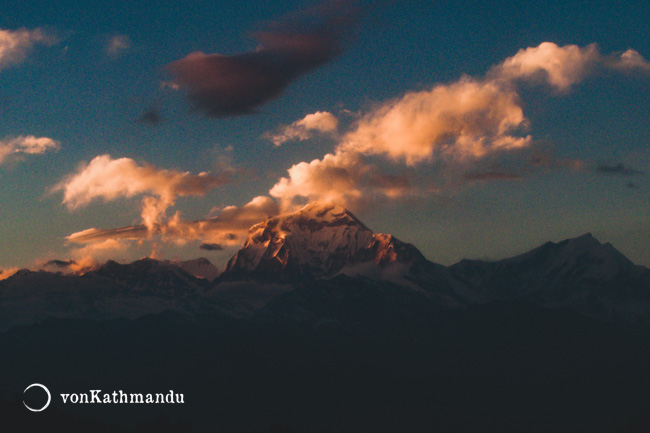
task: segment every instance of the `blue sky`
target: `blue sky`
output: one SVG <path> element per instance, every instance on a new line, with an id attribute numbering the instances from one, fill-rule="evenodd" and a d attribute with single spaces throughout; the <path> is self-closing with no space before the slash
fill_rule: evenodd
<path id="1" fill-rule="evenodd" d="M 559 240 L 587 232 L 612 243 L 635 262 L 650 266 L 650 204 L 647 174 L 650 170 L 650 82 L 647 2 L 627 2 L 624 7 L 604 2 L 361 2 L 250 2 L 85 2 L 74 8 L 65 2 L 6 1 L 0 8 L 0 25 L 6 48 L 0 55 L 0 143 L 13 151 L 0 162 L 1 269 L 41 266 L 51 259 L 132 260 L 149 254 L 170 259 L 205 256 L 221 267 L 245 236 L 244 224 L 311 200 L 336 198 L 348 206 L 375 231 L 391 233 L 421 249 L 428 258 L 448 265 L 464 257 L 499 258 L 519 253 L 548 240 Z M 252 58 L 263 72 L 278 67 L 282 83 L 270 88 L 257 79 L 226 91 L 239 102 L 254 94 L 245 114 L 224 112 L 217 116 L 196 105 L 196 95 L 206 96 L 207 84 L 223 84 L 218 72 Z M 405 116 L 423 114 L 423 139 L 408 129 L 402 146 L 380 142 L 371 127 L 383 128 L 388 120 L 380 114 L 392 108 Z M 459 105 L 460 83 L 497 87 L 489 97 L 508 105 L 499 111 L 491 101 L 470 112 L 437 109 Z M 565 82 L 553 80 L 544 64 L 529 74 L 520 67 L 542 51 L 521 51 L 546 42 L 555 44 L 549 59 L 562 63 Z M 93 182 L 109 186 L 110 172 L 135 179 L 99 192 L 89 186 L 90 167 L 98 167 Z M 291 178 L 288 169 L 313 160 L 309 189 Z M 295 123 L 312 113 L 328 113 L 337 121 L 310 129 Z M 436 140 L 429 126 L 443 118 L 461 125 Z M 286 49 L 306 40 L 303 35 L 314 36 L 326 54 L 307 44 L 309 57 Z M 331 181 L 326 192 L 322 181 L 332 167 L 361 174 Z M 407 104 L 406 95 L 418 95 L 433 104 L 422 114 Z M 301 133 L 275 147 L 268 137 L 285 133 L 289 124 Z M 208 98 L 211 107 L 224 108 L 223 92 Z M 504 133 L 496 127 L 510 114 L 510 129 Z M 168 66 L 182 60 L 186 67 L 181 74 Z M 190 54 L 202 51 L 205 71 Z M 143 218 L 148 196 L 153 220 Z M 285 177 L 290 188 L 271 190 Z M 250 69 L 237 69 L 236 78 L 244 80 Z M 335 191 L 337 186 L 358 192 L 356 196 Z M 91 228 L 105 231 L 70 238 Z M 45 139 L 29 148 L 28 136 Z M 506 68 L 506 59 L 514 59 L 519 69 Z M 447 94 L 426 96 L 438 86 Z M 220 245 L 216 250 L 199 249 L 201 244 Z M 131 227 L 124 238 L 113 229 Z M 9 45 L 21 35 L 23 48 Z M 103 167 L 91 162 L 106 154 Z M 247 207 L 255 197 L 266 197 Z M 336 160 L 324 157 L 340 153 Z"/>

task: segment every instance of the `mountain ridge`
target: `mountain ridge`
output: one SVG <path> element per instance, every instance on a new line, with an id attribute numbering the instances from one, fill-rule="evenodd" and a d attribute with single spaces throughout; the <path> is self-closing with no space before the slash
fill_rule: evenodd
<path id="1" fill-rule="evenodd" d="M 93 318 L 133 317 L 170 310 L 192 315 L 205 312 L 257 320 L 275 320 L 288 315 L 303 320 L 339 319 L 365 303 L 387 313 L 392 310 L 419 311 L 424 304 L 426 311 L 461 309 L 477 304 L 524 302 L 544 308 L 566 308 L 600 320 L 650 323 L 650 270 L 634 264 L 609 243 L 602 244 L 589 233 L 555 243 L 547 242 L 523 254 L 496 261 L 464 260 L 448 267 L 427 260 L 417 248 L 388 234 L 374 233 L 347 209 L 334 205 L 310 204 L 295 212 L 272 217 L 251 227 L 246 243 L 230 260 L 224 272 L 216 278 L 217 269 L 205 258 L 181 262 L 144 258 L 125 265 L 111 261 L 80 276 L 22 270 L 0 282 L 0 312 L 4 312 L 3 326 L 41 320 L 47 316 Z M 327 303 L 329 317 L 319 317 Z"/>

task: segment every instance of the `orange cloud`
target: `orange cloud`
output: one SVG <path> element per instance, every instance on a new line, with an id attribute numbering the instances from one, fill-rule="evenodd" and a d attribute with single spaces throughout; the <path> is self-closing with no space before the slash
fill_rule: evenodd
<path id="1" fill-rule="evenodd" d="M 165 199 L 171 201 L 178 196 L 201 195 L 210 189 L 223 184 L 225 180 L 214 177 L 205 172 L 195 175 L 189 173 L 166 170 L 161 170 L 149 165 L 140 166 L 134 160 L 127 158 L 113 159 L 108 155 L 102 155 L 94 158 L 89 164 L 80 167 L 78 171 L 54 187 L 54 191 L 64 191 L 63 203 L 70 209 L 76 209 L 82 207 L 99 198 L 105 201 L 111 201 L 123 197 L 132 197 L 136 195 L 149 193 Z"/>
<path id="2" fill-rule="evenodd" d="M 328 203 L 334 203 L 350 206 L 357 206 L 382 198 L 394 198 L 417 193 L 411 186 L 406 176 L 385 174 L 376 166 L 365 161 L 362 155 L 355 152 L 338 151 L 333 154 L 326 154 L 323 158 L 297 164 L 288 169 L 288 177 L 282 177 L 272 188 L 268 194 L 279 199 L 283 210 L 292 210 L 306 202 L 317 201 Z"/>
<path id="3" fill-rule="evenodd" d="M 610 63 L 613 68 L 625 71 L 634 70 L 640 70 L 646 72 L 650 72 L 650 63 L 645 59 L 636 51 L 632 49 L 628 49 L 628 50 L 621 54 L 620 57 L 610 60 Z"/>
<path id="4" fill-rule="evenodd" d="M 347 133 L 338 147 L 341 151 L 384 155 L 395 161 L 405 161 L 407 166 L 442 158 L 462 159 L 469 158 L 480 158 L 493 151 L 524 147 L 530 143 L 531 137 L 517 134 L 528 126 L 516 92 L 510 89 L 505 89 L 491 81 L 479 81 L 465 77 L 450 85 L 439 85 L 427 91 L 409 93 L 400 99 L 385 103 L 363 117 L 352 131 Z"/>
<path id="5" fill-rule="evenodd" d="M 85 206 L 97 198 L 108 202 L 123 197 L 149 194 L 143 198 L 141 215 L 144 225 L 151 230 L 166 218 L 165 211 L 174 204 L 177 196 L 203 195 L 209 190 L 228 182 L 227 176 L 216 177 L 206 173 L 195 175 L 185 172 L 161 170 L 149 165 L 140 166 L 134 160 L 127 158 L 113 159 L 108 155 L 102 155 L 95 158 L 88 164 L 80 167 L 76 173 L 68 177 L 54 187 L 52 191 L 63 191 L 63 203 L 72 210 Z"/>
<path id="6" fill-rule="evenodd" d="M 74 233 L 66 238 L 67 242 L 87 245 L 88 250 L 80 249 L 81 255 L 96 256 L 96 251 L 103 251 L 112 247 L 115 249 L 134 241 L 152 240 L 181 245 L 190 241 L 199 241 L 203 243 L 226 245 L 240 245 L 246 237 L 249 227 L 271 216 L 276 216 L 279 212 L 278 205 L 269 197 L 260 196 L 255 198 L 242 207 L 230 206 L 223 208 L 217 217 L 194 221 L 183 221 L 178 213 L 164 222 L 155 224 L 151 230 L 144 225 L 140 225 L 109 229 L 99 229 L 93 228 Z"/>
<path id="7" fill-rule="evenodd" d="M 42 29 L 38 28 L 33 30 L 23 28 L 15 31 L 0 29 L 0 69 L 6 68 L 10 65 L 22 62 L 30 52 L 34 45 L 38 44 L 53 45 L 56 41 L 56 37 L 45 33 Z"/>
<path id="8" fill-rule="evenodd" d="M 520 168 L 512 167 L 513 173 L 496 170 L 484 171 L 486 163 L 525 149 L 532 149 L 533 137 L 527 134 L 529 122 L 524 113 L 517 88 L 519 84 L 543 80 L 559 91 L 565 91 L 601 67 L 620 69 L 647 69 L 649 64 L 633 49 L 618 55 L 602 56 L 594 43 L 583 48 L 573 45 L 559 46 L 548 41 L 536 47 L 523 49 L 489 70 L 484 78 L 463 77 L 455 82 L 436 85 L 428 90 L 408 93 L 402 97 L 379 104 L 360 118 L 342 137 L 333 152 L 313 161 L 295 164 L 270 190 L 270 195 L 279 199 L 285 209 L 308 200 L 332 201 L 348 205 L 367 199 L 380 199 L 414 196 L 440 190 L 438 182 L 456 187 L 470 180 L 490 180 L 519 178 Z M 389 175 L 381 172 L 403 172 L 418 166 L 418 178 L 428 178 L 420 189 L 411 185 L 405 175 Z M 304 131 L 291 129 L 296 123 L 275 137 L 278 145 L 291 137 L 300 139 Z M 583 165 L 581 161 L 555 161 L 551 167 L 579 170 Z M 381 158 L 381 164 L 375 165 L 369 162 L 371 158 Z M 523 157 L 518 164 L 534 164 Z"/>
<path id="9" fill-rule="evenodd" d="M 51 150 L 58 150 L 60 146 L 58 142 L 48 137 L 36 137 L 32 135 L 23 136 L 22 135 L 17 137 L 0 141 L 0 165 L 8 159 L 11 155 L 22 154 L 41 154 Z"/>
<path id="10" fill-rule="evenodd" d="M 313 114 L 309 114 L 302 119 L 294 122 L 290 125 L 282 126 L 274 133 L 266 133 L 263 137 L 270 139 L 277 147 L 286 142 L 296 140 L 300 141 L 309 139 L 313 136 L 314 132 L 327 133 L 333 133 L 337 131 L 338 127 L 338 119 L 331 113 L 324 111 L 319 111 Z"/>
<path id="11" fill-rule="evenodd" d="M 321 159 L 314 160 L 310 163 L 304 162 L 294 165 L 288 169 L 289 177 L 281 179 L 270 191 L 270 195 L 281 200 L 285 209 L 290 208 L 294 200 L 300 196 L 310 201 L 317 200 L 329 202 L 346 203 L 359 199 L 363 195 L 359 185 L 368 168 L 362 161 L 360 155 L 348 152 L 338 152 L 334 154 L 327 154 Z"/>
<path id="12" fill-rule="evenodd" d="M 649 72 L 650 64 L 636 51 L 631 48 L 619 55 L 615 54 L 603 56 L 595 43 L 584 47 L 573 45 L 559 46 L 551 42 L 544 42 L 538 46 L 519 50 L 517 54 L 508 58 L 489 72 L 488 77 L 506 84 L 526 80 L 538 80 L 545 81 L 558 90 L 564 92 L 574 85 L 580 82 L 599 68 L 608 68 L 623 71 L 639 70 Z"/>
<path id="13" fill-rule="evenodd" d="M 583 48 L 573 45 L 559 46 L 551 42 L 544 42 L 538 46 L 519 50 L 516 55 L 508 58 L 491 70 L 489 74 L 501 81 L 531 80 L 539 78 L 545 80 L 552 86 L 561 91 L 566 91 L 573 85 L 581 81 L 591 72 L 602 58 L 596 44 L 591 44 Z"/>
<path id="14" fill-rule="evenodd" d="M 18 268 L 12 268 L 10 269 L 0 270 L 0 281 L 4 280 L 9 278 L 15 274 L 21 269 Z"/>

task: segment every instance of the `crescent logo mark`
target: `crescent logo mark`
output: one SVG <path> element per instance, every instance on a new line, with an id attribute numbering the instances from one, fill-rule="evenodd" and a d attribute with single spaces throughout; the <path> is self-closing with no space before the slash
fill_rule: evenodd
<path id="1" fill-rule="evenodd" d="M 24 390 L 24 393 L 28 391 L 30 388 L 35 387 L 39 387 L 43 389 L 46 393 L 48 398 L 46 403 L 43 407 L 39 409 L 35 409 L 30 407 L 23 401 L 23 403 L 27 409 L 33 412 L 40 412 L 44 410 L 50 405 L 51 399 L 51 395 L 48 389 L 48 388 L 41 384 L 35 383 L 30 385 Z"/>

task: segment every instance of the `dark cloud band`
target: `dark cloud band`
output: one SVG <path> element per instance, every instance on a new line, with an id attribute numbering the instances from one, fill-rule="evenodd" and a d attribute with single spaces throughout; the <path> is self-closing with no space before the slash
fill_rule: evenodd
<path id="1" fill-rule="evenodd" d="M 597 173 L 607 175 L 611 175 L 630 176 L 634 175 L 643 174 L 643 172 L 624 165 L 625 164 L 619 163 L 615 165 L 605 165 L 605 164 L 597 166 L 596 171 Z"/>
<path id="2" fill-rule="evenodd" d="M 288 85 L 299 77 L 329 61 L 341 53 L 344 37 L 358 20 L 360 9 L 355 2 L 336 2 L 303 15 L 272 25 L 270 30 L 257 33 L 255 37 L 263 47 L 254 51 L 235 55 L 193 53 L 182 59 L 172 63 L 168 67 L 178 84 L 187 91 L 196 108 L 213 117 L 221 117 L 253 113 L 255 108 L 279 96 Z"/>

